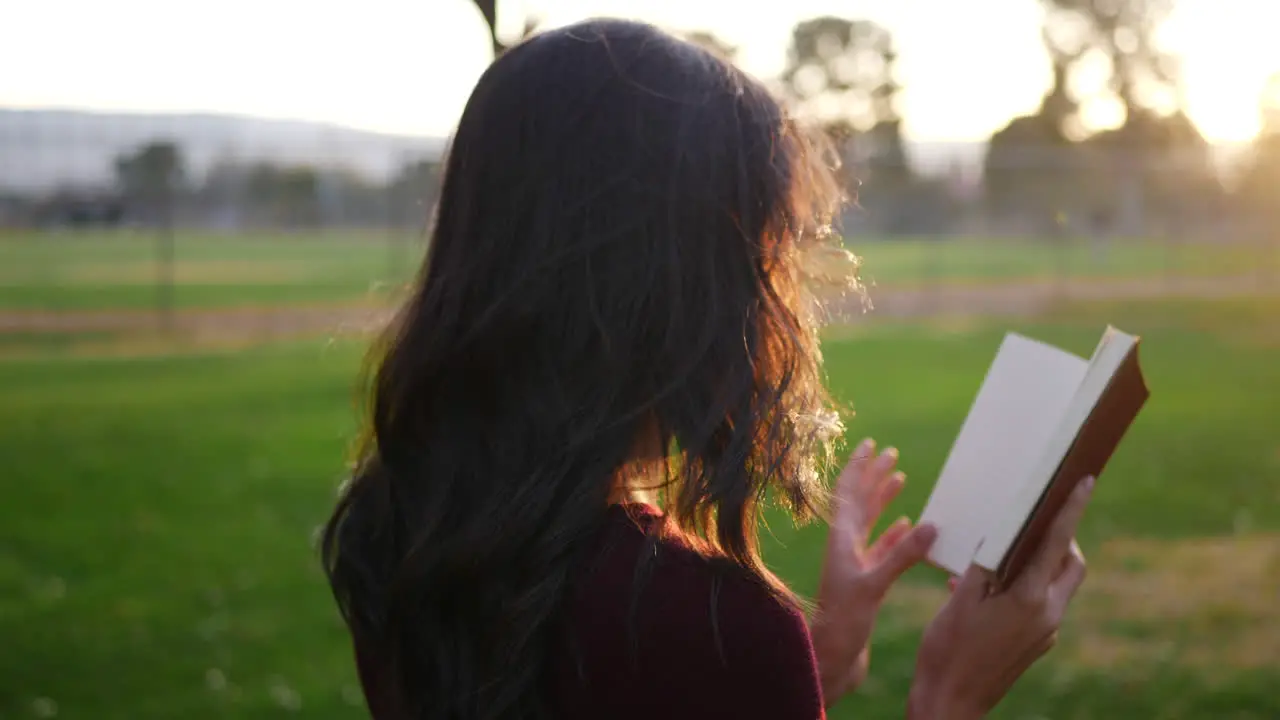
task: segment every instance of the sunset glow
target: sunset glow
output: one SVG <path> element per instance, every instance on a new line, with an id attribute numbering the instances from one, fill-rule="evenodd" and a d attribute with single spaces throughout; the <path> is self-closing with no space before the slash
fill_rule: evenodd
<path id="1" fill-rule="evenodd" d="M 156 111 L 196 110 L 318 120 L 396 133 L 442 136 L 450 131 L 474 82 L 490 59 L 484 24 L 469 0 L 371 0 L 341 4 L 293 0 L 209 2 L 160 0 L 45 0 L 6 4 L 0 18 L 0 105 Z M 535 14 L 552 27 L 595 15 L 624 15 L 675 28 L 707 28 L 741 48 L 741 64 L 758 75 L 771 75 L 781 67 L 790 26 L 807 17 L 832 13 L 874 19 L 892 29 L 901 50 L 902 107 L 909 136 L 917 140 L 981 140 L 1016 115 L 1033 111 L 1048 81 L 1048 67 L 1039 39 L 1040 6 L 1035 0 L 977 0 L 965 4 L 926 0 L 803 0 L 761 5 L 744 14 L 730 2 L 660 0 L 525 0 L 501 3 L 504 31 L 515 32 L 526 14 Z M 1183 56 L 1186 104 L 1191 117 L 1212 141 L 1240 141 L 1252 137 L 1259 127 L 1258 98 L 1268 76 L 1280 68 L 1280 46 L 1267 37 L 1280 23 L 1280 6 L 1241 0 L 1185 0 L 1164 35 Z M 1104 104 L 1089 112 L 1100 124 L 1116 118 Z"/>

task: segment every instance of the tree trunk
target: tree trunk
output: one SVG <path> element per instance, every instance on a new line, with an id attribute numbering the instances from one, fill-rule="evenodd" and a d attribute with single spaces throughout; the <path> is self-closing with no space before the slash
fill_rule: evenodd
<path id="1" fill-rule="evenodd" d="M 506 49 L 497 36 L 496 26 L 497 16 L 496 8 L 497 0 L 473 0 L 481 12 L 489 28 L 493 52 L 495 59 Z"/>

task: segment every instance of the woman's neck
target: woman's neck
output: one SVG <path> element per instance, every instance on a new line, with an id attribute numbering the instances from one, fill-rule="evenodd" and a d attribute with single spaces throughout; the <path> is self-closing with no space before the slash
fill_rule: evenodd
<path id="1" fill-rule="evenodd" d="M 614 489 L 610 496 L 609 503 L 613 505 L 622 504 L 644 504 L 657 506 L 657 493 L 651 488 L 642 486 L 638 483 L 634 482 L 635 478 L 629 478 L 633 482 L 620 482 Z"/>
<path id="2" fill-rule="evenodd" d="M 611 505 L 635 503 L 658 506 L 656 488 L 662 487 L 666 469 L 667 449 L 661 438 L 655 418 L 651 416 L 641 424 L 641 428 L 633 442 L 630 458 L 619 468 L 615 477 L 614 488 L 609 501 Z"/>

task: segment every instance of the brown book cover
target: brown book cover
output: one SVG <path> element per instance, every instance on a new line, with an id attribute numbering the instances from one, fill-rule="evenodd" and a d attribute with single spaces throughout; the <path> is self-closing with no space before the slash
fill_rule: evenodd
<path id="1" fill-rule="evenodd" d="M 1044 541 L 1047 531 L 1077 484 L 1087 476 L 1098 477 L 1149 397 L 1149 392 L 1142 373 L 1138 357 L 1139 343 L 1134 343 L 1076 436 L 1049 484 L 997 570 L 996 579 L 998 589 L 1005 589 L 1017 578 Z"/>

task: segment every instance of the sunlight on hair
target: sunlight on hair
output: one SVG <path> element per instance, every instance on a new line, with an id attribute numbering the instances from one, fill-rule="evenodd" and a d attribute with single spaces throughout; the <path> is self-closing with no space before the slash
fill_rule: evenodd
<path id="1" fill-rule="evenodd" d="M 843 435 L 845 428 L 839 413 L 834 409 L 822 408 L 809 412 L 795 412 L 790 415 L 790 420 L 797 431 L 804 437 L 812 438 L 816 445 L 825 445 L 835 442 Z"/>
<path id="2" fill-rule="evenodd" d="M 799 252 L 797 264 L 808 301 L 808 317 L 816 329 L 841 320 L 843 315 L 853 304 L 847 301 L 853 296 L 863 314 L 871 310 L 873 306 L 867 287 L 860 276 L 863 259 L 830 240 L 805 245 Z"/>
<path id="3" fill-rule="evenodd" d="M 793 522 L 802 523 L 816 516 L 823 516 L 824 506 L 830 502 L 828 489 L 825 479 L 835 466 L 836 449 L 844 433 L 845 427 L 839 414 L 835 409 L 823 408 L 808 412 L 790 412 L 787 417 L 789 427 L 796 441 L 793 469 L 796 483 L 812 494 L 815 504 L 808 508 L 791 507 Z"/>
<path id="4" fill-rule="evenodd" d="M 799 259 L 801 274 L 811 283 L 817 286 L 861 293 L 863 288 L 859 275 L 862 262 L 860 258 L 848 250 L 826 242 L 819 242 L 807 246 L 801 251 Z"/>

